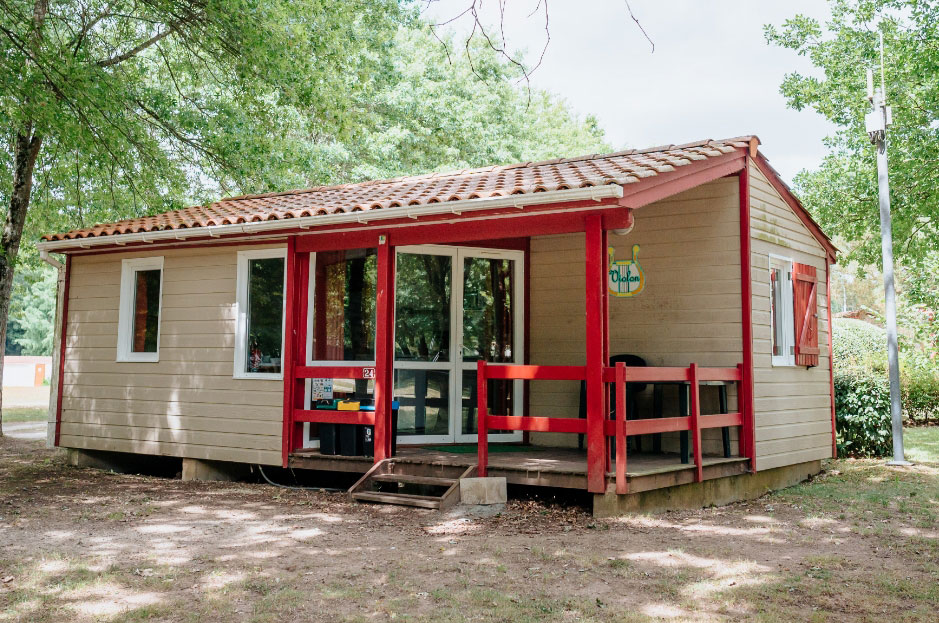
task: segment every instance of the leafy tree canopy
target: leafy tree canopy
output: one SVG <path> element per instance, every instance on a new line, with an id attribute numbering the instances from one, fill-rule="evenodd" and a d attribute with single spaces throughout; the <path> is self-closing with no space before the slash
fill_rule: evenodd
<path id="1" fill-rule="evenodd" d="M 880 237 L 875 154 L 865 130 L 864 116 L 871 108 L 866 99 L 866 69 L 880 67 L 879 33 L 883 32 L 885 48 L 885 79 L 888 102 L 893 107 L 893 126 L 888 130 L 889 168 L 896 258 L 911 267 L 926 261 L 930 250 L 939 248 L 939 3 L 935 0 L 829 0 L 832 16 L 826 24 L 800 14 L 778 26 L 765 27 L 767 41 L 808 57 L 819 71 L 811 74 L 791 73 L 786 76 L 780 89 L 793 109 L 813 108 L 841 128 L 826 141 L 831 151 L 818 171 L 804 171 L 795 178 L 797 192 L 825 229 L 848 241 L 847 259 L 880 266 Z"/>

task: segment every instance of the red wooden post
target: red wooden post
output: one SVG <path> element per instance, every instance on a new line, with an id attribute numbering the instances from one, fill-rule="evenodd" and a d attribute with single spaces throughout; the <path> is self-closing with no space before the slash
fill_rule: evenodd
<path id="1" fill-rule="evenodd" d="M 63 396 L 66 354 L 67 348 L 68 308 L 70 290 L 69 286 L 70 282 L 72 257 L 69 253 L 65 259 L 65 269 L 62 300 L 60 303 L 62 307 L 62 315 L 60 337 L 59 368 L 57 382 L 56 418 L 54 436 L 54 446 L 58 447 L 60 443 L 60 435 L 63 407 Z"/>
<path id="2" fill-rule="evenodd" d="M 307 343 L 309 303 L 309 285 L 310 253 L 295 253 L 295 292 L 296 302 L 295 306 L 294 327 L 293 368 L 290 378 L 294 380 L 293 403 L 294 411 L 291 416 L 294 421 L 293 429 L 291 433 L 291 451 L 295 450 L 302 445 L 304 423 L 297 421 L 293 414 L 296 410 L 305 409 L 305 399 L 306 379 L 297 378 L 296 369 L 307 365 Z"/>
<path id="3" fill-rule="evenodd" d="M 487 473 L 488 459 L 488 424 L 487 420 L 488 410 L 488 385 L 486 375 L 486 362 L 483 360 L 478 360 L 477 365 L 477 394 L 478 398 L 477 417 L 477 435 L 478 457 L 477 475 L 480 477 L 486 477 Z"/>
<path id="4" fill-rule="evenodd" d="M 616 411 L 615 433 L 616 455 L 615 478 L 616 494 L 628 494 L 628 486 L 626 480 L 626 433 L 625 429 L 626 415 L 626 368 L 624 362 L 617 362 L 616 367 L 616 378 L 615 382 L 616 392 Z"/>
<path id="5" fill-rule="evenodd" d="M 745 158 L 744 167 L 738 174 L 740 243 L 742 347 L 743 359 L 742 399 L 739 410 L 744 416 L 744 424 L 742 432 L 745 436 L 746 455 L 750 460 L 750 472 L 756 472 L 755 453 L 755 436 L 754 393 L 754 369 L 752 323 L 751 238 L 750 217 L 750 203 L 749 158 Z"/>
<path id="6" fill-rule="evenodd" d="M 587 488 L 590 493 L 605 493 L 607 462 L 604 424 L 605 386 L 603 380 L 604 356 L 603 299 L 605 294 L 607 276 L 604 269 L 606 254 L 603 244 L 602 217 L 598 215 L 589 215 L 585 219 L 586 343 L 587 462 Z"/>
<path id="7" fill-rule="evenodd" d="M 744 408 L 745 400 L 744 393 L 745 389 L 742 380 L 744 378 L 743 371 L 743 364 L 738 362 L 737 369 L 740 374 L 740 380 L 736 381 L 737 397 L 737 412 L 743 415 L 742 420 L 743 424 L 740 428 L 738 435 L 738 456 L 743 457 L 747 456 L 747 439 L 745 430 L 747 425 Z"/>
<path id="8" fill-rule="evenodd" d="M 832 441 L 832 458 L 837 458 L 836 418 L 835 405 L 835 397 L 833 377 L 833 357 L 832 324 L 831 289 L 831 284 L 830 273 L 834 258 L 829 255 L 829 261 L 826 265 L 826 292 L 827 314 L 827 337 L 829 360 L 830 386 L 831 412 L 831 421 L 832 427 L 831 431 Z"/>
<path id="9" fill-rule="evenodd" d="M 374 461 L 378 462 L 391 456 L 391 441 L 395 431 L 391 430 L 391 418 L 393 387 L 393 350 L 395 251 L 387 235 L 379 235 L 377 259 L 376 326 L 376 370 L 374 390 L 375 410 L 375 446 Z"/>
<path id="10" fill-rule="evenodd" d="M 703 468 L 702 445 L 700 422 L 700 404 L 698 367 L 696 363 L 692 363 L 689 369 L 690 391 L 690 419 L 692 434 L 692 439 L 695 468 L 695 482 L 701 482 L 703 478 Z"/>
<path id="11" fill-rule="evenodd" d="M 295 405 L 294 395 L 296 390 L 295 365 L 296 361 L 297 287 L 296 237 L 290 237 L 287 242 L 286 269 L 285 286 L 284 351 L 282 359 L 283 369 L 283 416 L 282 439 L 282 461 L 283 467 L 287 467 L 289 454 L 293 449 L 293 413 Z"/>
<path id="12" fill-rule="evenodd" d="M 602 246 L 604 253 L 602 288 L 602 321 L 603 343 L 603 363 L 604 367 L 609 365 L 611 352 L 610 347 L 610 334 L 609 303 L 610 297 L 608 291 L 609 251 L 609 231 L 602 229 Z M 603 396 L 604 400 L 603 409 L 604 417 L 607 417 L 614 405 L 610 403 L 610 392 L 604 385 Z M 604 469 L 605 473 L 610 471 L 610 453 L 608 447 L 604 452 L 606 464 Z M 611 443 L 609 438 L 605 436 L 605 442 L 607 446 Z"/>

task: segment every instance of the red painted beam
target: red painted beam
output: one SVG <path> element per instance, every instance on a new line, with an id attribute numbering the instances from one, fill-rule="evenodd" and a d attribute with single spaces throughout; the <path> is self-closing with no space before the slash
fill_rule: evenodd
<path id="1" fill-rule="evenodd" d="M 382 235 L 378 240 L 376 303 L 376 369 L 374 390 L 375 412 L 375 448 L 374 459 L 376 463 L 391 456 L 391 445 L 392 437 L 395 433 L 391 426 L 391 416 L 393 389 L 393 374 L 392 363 L 393 359 L 395 260 L 395 250 L 388 235 Z"/>
<path id="2" fill-rule="evenodd" d="M 589 215 L 585 221 L 586 346 L 587 459 L 587 490 L 592 493 L 604 493 L 606 488 L 607 444 L 603 429 L 605 417 L 604 409 L 606 388 L 603 379 L 603 371 L 607 364 L 603 359 L 604 353 L 603 310 L 602 297 L 606 296 L 607 278 L 605 266 L 606 250 L 603 246 L 602 223 L 600 215 Z"/>
<path id="3" fill-rule="evenodd" d="M 585 380 L 585 366 L 556 366 L 534 365 L 495 365 L 489 364 L 486 369 L 486 374 L 489 379 L 522 380 Z"/>
<path id="4" fill-rule="evenodd" d="M 296 378 L 304 379 L 315 378 L 327 378 L 358 379 L 373 378 L 368 371 L 376 372 L 376 367 L 370 366 L 364 366 L 358 365 L 318 366 L 296 366 L 294 374 Z"/>
<path id="5" fill-rule="evenodd" d="M 692 444 L 696 474 L 695 480 L 700 483 L 703 479 L 703 453 L 700 420 L 700 389 L 697 364 L 691 363 L 691 370 L 690 403 L 690 416 Z"/>
<path id="6" fill-rule="evenodd" d="M 699 378 L 701 382 L 709 382 L 718 381 L 733 382 L 741 380 L 741 372 L 739 368 L 735 367 L 733 368 L 699 368 L 698 371 Z"/>
<path id="7" fill-rule="evenodd" d="M 296 378 L 294 374 L 296 362 L 297 284 L 297 257 L 295 239 L 291 238 L 287 240 L 284 332 L 283 375 L 283 394 L 282 461 L 283 467 L 287 467 L 289 453 L 294 449 L 292 435 L 293 431 L 294 395 L 296 384 Z"/>
<path id="8" fill-rule="evenodd" d="M 690 416 L 683 416 L 679 417 L 650 418 L 635 420 L 629 420 L 625 422 L 625 436 L 645 435 L 649 434 L 686 431 L 691 429 Z M 604 431 L 607 436 L 616 436 L 616 424 L 615 420 L 606 420 L 604 423 Z"/>
<path id="9" fill-rule="evenodd" d="M 558 418 L 493 415 L 487 414 L 486 419 L 488 429 L 496 430 L 531 431 L 544 432 L 585 434 L 587 430 L 587 421 L 577 418 Z"/>
<path id="10" fill-rule="evenodd" d="M 65 259 L 65 269 L 62 304 L 62 322 L 60 334 L 61 340 L 60 345 L 59 362 L 58 385 L 56 389 L 57 394 L 54 437 L 54 447 L 60 446 L 60 435 L 63 406 L 62 404 L 63 398 L 67 337 L 68 319 L 68 307 L 70 292 L 70 283 L 72 256 L 68 254 Z"/>
<path id="11" fill-rule="evenodd" d="M 625 423 L 627 415 L 626 410 L 626 375 L 625 364 L 621 362 L 616 365 L 616 374 L 615 397 L 616 402 L 615 415 L 615 443 L 616 453 L 615 476 L 615 492 L 620 495 L 628 493 L 628 484 L 626 478 L 626 463 L 627 459 Z"/>
<path id="12" fill-rule="evenodd" d="M 744 149 L 740 149 L 721 157 L 717 157 L 696 161 L 688 165 L 677 167 L 674 171 L 660 174 L 655 177 L 644 179 L 639 182 L 624 186 L 624 196 L 618 200 L 620 205 L 635 209 L 677 194 L 713 180 L 733 174 L 744 168 L 746 155 Z"/>
<path id="13" fill-rule="evenodd" d="M 307 361 L 307 339 L 309 304 L 309 285 L 310 253 L 296 253 L 295 282 L 296 310 L 294 320 L 294 342 L 293 361 L 294 371 L 299 366 L 304 366 Z M 294 409 L 301 409 L 305 407 L 306 393 L 306 380 L 298 377 L 294 373 L 293 405 Z M 304 424 L 300 422 L 294 422 L 291 440 L 292 450 L 302 447 Z"/>
<path id="14" fill-rule="evenodd" d="M 477 397 L 478 401 L 477 414 L 477 453 L 478 457 L 477 472 L 478 477 L 486 477 L 488 465 L 488 431 L 489 427 L 488 414 L 488 395 L 487 366 L 485 360 L 477 360 Z"/>
<path id="15" fill-rule="evenodd" d="M 742 369 L 743 377 L 739 396 L 740 409 L 745 415 L 745 424 L 742 430 L 746 445 L 746 455 L 750 460 L 750 472 L 756 472 L 754 393 L 754 367 L 753 344 L 751 254 L 750 199 L 750 184 L 748 167 L 744 167 L 739 173 L 739 207 L 740 251 L 741 307 L 743 363 Z"/>
<path id="16" fill-rule="evenodd" d="M 628 382 L 685 382 L 690 380 L 690 369 L 681 367 L 627 367 L 625 369 Z M 615 382 L 615 367 L 605 367 L 603 374 L 604 382 Z"/>
<path id="17" fill-rule="evenodd" d="M 826 294 L 828 325 L 827 337 L 829 360 L 830 386 L 831 412 L 832 458 L 837 458 L 836 411 L 835 408 L 835 394 L 833 378 L 833 347 L 832 338 L 833 322 L 831 302 L 831 269 L 832 263 L 828 262 L 826 270 Z M 833 260 L 834 256 L 828 256 Z"/>
<path id="18" fill-rule="evenodd" d="M 438 217 L 432 216 L 383 222 L 380 229 L 367 226 L 320 227 L 298 237 L 298 249 L 305 251 L 322 251 L 376 247 L 379 232 L 393 232 L 396 246 L 424 244 L 445 244 L 577 232 L 583 231 L 585 214 L 599 216 L 605 229 L 629 228 L 633 222 L 631 213 L 615 204 L 615 200 L 571 202 L 523 209 L 512 208 L 476 213 L 471 216 L 445 215 Z"/>
<path id="19" fill-rule="evenodd" d="M 297 409 L 293 411 L 293 419 L 297 422 L 304 422 L 334 424 L 352 424 L 373 426 L 376 422 L 376 411 L 365 411 L 312 410 Z"/>
<path id="20" fill-rule="evenodd" d="M 743 422 L 743 415 L 739 412 L 735 413 L 701 415 L 699 419 L 699 425 L 700 429 L 731 427 L 736 426 L 742 426 Z"/>

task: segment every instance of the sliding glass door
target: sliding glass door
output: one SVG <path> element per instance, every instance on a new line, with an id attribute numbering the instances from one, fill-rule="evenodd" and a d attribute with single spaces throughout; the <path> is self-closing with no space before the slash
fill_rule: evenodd
<path id="1" fill-rule="evenodd" d="M 455 247 L 422 246 L 399 248 L 397 259 L 395 341 L 395 396 L 400 404 L 398 423 L 399 442 L 407 443 L 475 442 L 477 429 L 477 398 L 476 365 L 480 358 L 494 364 L 522 363 L 523 325 L 522 252 Z M 491 381 L 488 389 L 490 413 L 520 415 L 522 382 Z M 521 441 L 521 433 L 491 433 L 491 441 Z"/>

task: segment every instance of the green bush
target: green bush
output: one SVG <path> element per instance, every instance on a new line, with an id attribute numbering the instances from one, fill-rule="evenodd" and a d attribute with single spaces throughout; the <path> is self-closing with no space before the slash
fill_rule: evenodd
<path id="1" fill-rule="evenodd" d="M 904 417 L 908 418 L 910 421 L 922 424 L 939 421 L 939 374 L 933 368 L 910 365 L 901 365 L 901 392 Z"/>
<path id="2" fill-rule="evenodd" d="M 886 456 L 892 452 L 892 438 L 890 409 L 889 382 L 886 376 L 869 368 L 858 367 L 836 368 L 834 376 L 837 443 L 839 456 Z"/>
<path id="3" fill-rule="evenodd" d="M 867 322 L 850 319 L 835 319 L 832 336 L 837 441 L 839 455 L 866 456 L 886 456 L 892 451 L 892 438 L 890 412 L 889 382 L 886 370 L 886 331 Z"/>
<path id="4" fill-rule="evenodd" d="M 883 456 L 892 453 L 892 441 L 888 374 L 886 358 L 886 330 L 869 323 L 851 319 L 835 319 L 832 333 L 833 343 L 836 420 L 839 454 L 858 456 Z M 901 360 L 901 398 L 904 417 L 912 421 L 922 423 L 939 420 L 939 374 L 932 362 L 922 358 L 915 358 L 905 353 Z"/>

